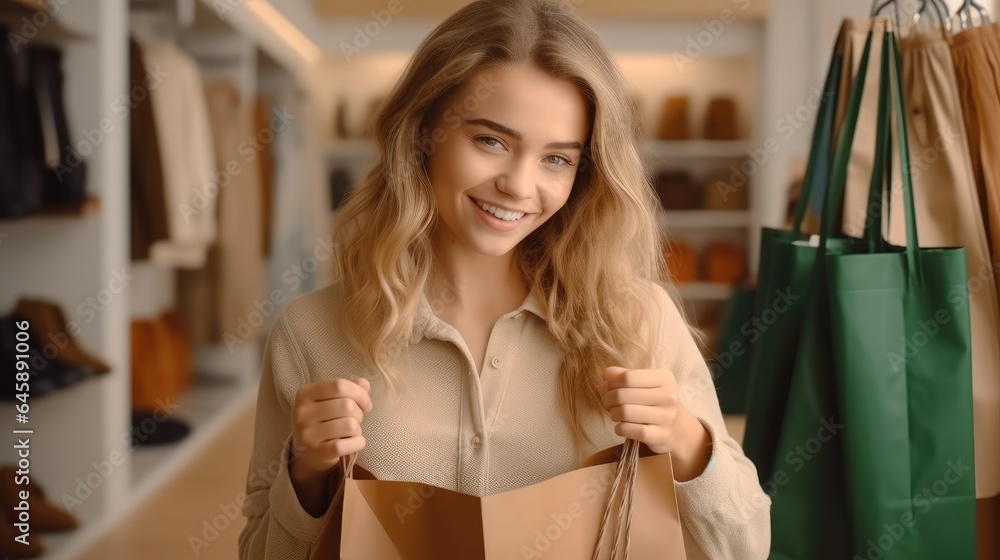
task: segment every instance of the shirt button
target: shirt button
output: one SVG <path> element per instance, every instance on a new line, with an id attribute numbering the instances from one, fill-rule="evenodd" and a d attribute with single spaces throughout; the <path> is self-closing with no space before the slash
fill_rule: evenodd
<path id="1" fill-rule="evenodd" d="M 472 445 L 474 449 L 478 449 L 480 444 L 481 440 L 479 436 L 475 436 L 472 440 Z"/>
<path id="2" fill-rule="evenodd" d="M 503 362 L 502 358 L 498 356 L 496 356 L 492 358 L 491 363 L 493 367 L 498 368 L 502 366 Z"/>

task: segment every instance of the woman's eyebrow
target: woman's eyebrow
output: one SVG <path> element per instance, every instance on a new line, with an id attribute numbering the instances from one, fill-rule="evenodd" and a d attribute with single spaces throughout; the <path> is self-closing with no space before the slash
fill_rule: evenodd
<path id="1" fill-rule="evenodd" d="M 480 118 L 478 119 L 465 120 L 467 123 L 485 126 L 495 131 L 509 136 L 520 142 L 523 138 L 522 134 L 508 127 L 488 119 Z M 566 142 L 553 142 L 546 145 L 543 149 L 571 149 L 582 150 L 582 143 L 575 141 L 570 141 Z"/>

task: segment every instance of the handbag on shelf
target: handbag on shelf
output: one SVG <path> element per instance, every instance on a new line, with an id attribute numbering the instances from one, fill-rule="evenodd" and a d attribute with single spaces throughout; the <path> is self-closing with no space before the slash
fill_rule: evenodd
<path id="1" fill-rule="evenodd" d="M 574 470 L 535 484 L 493 495 L 479 497 L 415 482 L 380 481 L 356 464 L 357 455 L 344 457 L 334 476 L 339 479 L 319 535 L 310 555 L 311 560 L 438 560 L 444 558 L 495 560 L 539 556 L 569 560 L 617 560 L 622 557 L 637 560 L 682 560 L 686 557 L 669 454 L 640 457 L 640 443 L 628 439 L 624 445 L 613 447 L 592 455 Z"/>

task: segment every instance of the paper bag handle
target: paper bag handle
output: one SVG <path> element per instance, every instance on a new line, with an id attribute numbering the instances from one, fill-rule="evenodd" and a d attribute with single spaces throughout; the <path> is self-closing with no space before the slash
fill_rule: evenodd
<path id="1" fill-rule="evenodd" d="M 620 556 L 623 560 L 627 560 L 630 544 L 631 525 L 634 501 L 633 502 L 635 480 L 637 475 L 639 444 L 636 440 L 627 439 L 623 447 L 623 454 L 617 465 L 616 474 L 611 490 L 608 503 L 602 521 L 597 543 L 592 560 L 599 560 L 613 509 L 617 517 L 611 555 L 611 560 L 617 560 Z"/>

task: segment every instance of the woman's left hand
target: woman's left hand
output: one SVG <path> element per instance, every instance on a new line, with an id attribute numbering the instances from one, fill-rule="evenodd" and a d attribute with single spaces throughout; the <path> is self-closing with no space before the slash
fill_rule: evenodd
<path id="1" fill-rule="evenodd" d="M 711 436 L 701 422 L 680 402 L 676 379 L 672 373 L 663 369 L 629 369 L 611 365 L 602 372 L 606 385 L 602 400 L 604 406 L 610 413 L 612 420 L 618 423 L 615 430 L 618 435 L 641 442 L 653 452 L 659 454 L 671 452 L 675 478 L 679 481 L 691 480 L 703 471 L 711 457 Z"/>

